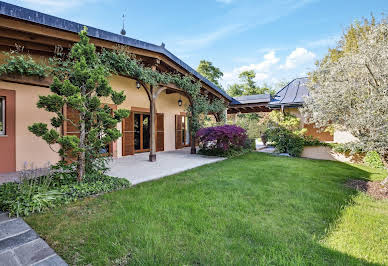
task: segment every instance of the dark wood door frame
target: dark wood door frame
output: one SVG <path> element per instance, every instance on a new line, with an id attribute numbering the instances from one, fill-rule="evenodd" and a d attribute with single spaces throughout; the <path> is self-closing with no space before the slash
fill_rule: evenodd
<path id="1" fill-rule="evenodd" d="M 144 138 L 143 131 L 143 117 L 144 115 L 148 115 L 149 117 L 149 127 L 151 130 L 151 118 L 150 113 L 146 112 L 140 112 L 136 111 L 135 113 L 134 111 L 134 128 L 135 126 L 135 116 L 136 114 L 140 115 L 140 122 L 139 127 L 140 125 L 140 149 L 136 150 L 136 146 L 134 149 L 135 149 L 135 153 L 139 153 L 148 152 L 150 151 L 150 148 L 145 149 L 143 148 L 144 144 L 143 139 Z M 149 143 L 150 146 L 151 142 L 151 140 Z M 135 139 L 135 135 L 134 133 L 134 137 Z M 151 139 L 151 135 L 150 133 L 150 137 Z"/>

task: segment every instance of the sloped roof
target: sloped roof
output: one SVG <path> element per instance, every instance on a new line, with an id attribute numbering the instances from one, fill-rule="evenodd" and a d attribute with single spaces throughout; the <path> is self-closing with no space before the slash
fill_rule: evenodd
<path id="1" fill-rule="evenodd" d="M 297 78 L 292 81 L 283 88 L 277 92 L 269 104 L 269 108 L 278 108 L 282 106 L 289 106 L 287 107 L 293 106 L 298 107 L 304 105 L 304 97 L 309 95 L 308 89 L 306 85 L 308 80 L 307 76 L 302 78 Z"/>
<path id="2" fill-rule="evenodd" d="M 165 48 L 163 44 L 160 46 L 124 36 L 96 28 L 88 26 L 88 36 L 129 46 L 162 54 L 167 57 L 187 71 L 231 101 L 234 100 L 225 91 L 219 88 L 188 65 Z M 3 2 L 0 1 L 0 15 L 6 16 L 39 24 L 50 27 L 71 32 L 77 33 L 81 31 L 85 25 L 81 24 L 54 16 L 46 14 L 29 9 Z"/>
<path id="3" fill-rule="evenodd" d="M 269 103 L 271 99 L 271 98 L 270 94 L 257 94 L 259 95 L 254 95 L 242 96 L 234 97 L 234 101 L 230 104 L 241 104 L 260 103 Z"/>

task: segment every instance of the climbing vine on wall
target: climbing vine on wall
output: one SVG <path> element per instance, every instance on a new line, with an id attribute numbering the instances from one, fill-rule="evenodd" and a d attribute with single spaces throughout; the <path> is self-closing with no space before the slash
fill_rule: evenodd
<path id="1" fill-rule="evenodd" d="M 43 65 L 36 62 L 28 55 L 19 54 L 14 52 L 10 53 L 8 52 L 4 52 L 5 59 L 5 63 L 0 66 L 0 75 L 10 75 L 15 74 L 25 76 L 35 76 L 39 78 L 43 78 L 48 75 L 49 67 Z"/>
<path id="2" fill-rule="evenodd" d="M 191 135 L 195 136 L 196 132 L 202 127 L 202 122 L 201 115 L 214 114 L 220 120 L 225 121 L 225 115 L 226 105 L 222 99 L 215 99 L 211 100 L 205 95 L 201 94 L 201 83 L 197 81 L 191 76 L 185 76 L 174 73 L 162 73 L 145 66 L 122 47 L 118 46 L 117 49 L 111 50 L 103 49 L 98 55 L 103 65 L 104 64 L 111 74 L 123 75 L 149 85 L 154 86 L 173 84 L 177 87 L 182 89 L 188 96 L 191 100 L 192 104 L 187 107 L 190 124 Z M 67 69 L 66 65 L 67 60 L 62 60 L 63 54 L 57 55 L 49 59 L 49 64 L 46 66 L 35 61 L 29 56 L 20 54 L 18 55 L 6 53 L 5 63 L 0 66 L 0 74 L 18 74 L 24 76 L 35 76 L 41 78 L 51 76 L 66 75 Z"/>
<path id="3" fill-rule="evenodd" d="M 207 96 L 200 93 L 201 85 L 199 81 L 197 82 L 190 76 L 183 76 L 178 74 L 166 73 L 161 73 L 143 65 L 127 52 L 123 49 L 118 49 L 114 50 L 103 50 L 101 54 L 101 59 L 110 70 L 112 73 L 127 76 L 153 86 L 173 84 L 177 87 L 182 89 L 188 96 L 191 100 L 192 104 L 187 107 L 187 109 L 190 119 L 190 128 L 192 136 L 195 136 L 196 132 L 200 129 L 202 125 L 200 117 L 203 114 L 218 114 L 223 120 L 226 107 L 225 103 L 220 99 L 209 100 Z"/>

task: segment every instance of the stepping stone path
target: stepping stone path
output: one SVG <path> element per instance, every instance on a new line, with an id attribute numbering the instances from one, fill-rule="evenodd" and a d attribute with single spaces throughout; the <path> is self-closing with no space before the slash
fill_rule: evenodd
<path id="1" fill-rule="evenodd" d="M 41 239 L 37 233 L 26 223 L 20 218 L 10 218 L 7 213 L 0 212 L 0 265 L 14 266 L 27 265 L 45 266 L 52 265 L 56 265 L 60 266 L 68 264 L 54 252 L 43 239 Z"/>

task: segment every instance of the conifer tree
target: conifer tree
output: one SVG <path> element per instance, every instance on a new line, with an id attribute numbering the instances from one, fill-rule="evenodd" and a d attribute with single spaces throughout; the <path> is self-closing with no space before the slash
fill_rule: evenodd
<path id="1" fill-rule="evenodd" d="M 97 170 L 96 162 L 98 161 L 100 150 L 113 141 L 117 140 L 122 134 L 116 128 L 117 123 L 129 115 L 129 111 L 122 109 L 114 111 L 107 105 L 103 105 L 101 99 L 110 99 L 114 104 L 119 105 L 124 102 L 125 98 L 124 92 L 116 92 L 110 86 L 107 79 L 109 75 L 109 71 L 101 62 L 94 45 L 90 43 L 87 34 L 87 29 L 86 27 L 79 33 L 80 41 L 74 44 L 67 58 L 60 63 L 60 69 L 64 71 L 56 71 L 52 83 L 50 87 L 52 94 L 45 96 L 40 96 L 36 107 L 44 109 L 55 114 L 51 121 L 51 130 L 46 123 L 35 123 L 28 129 L 34 134 L 42 138 L 51 146 L 58 143 L 60 147 L 57 152 L 65 161 L 73 161 L 76 165 L 78 181 L 82 181 L 85 175 L 85 172 Z M 64 122 L 69 123 L 78 129 L 79 133 L 79 137 L 70 135 L 63 135 L 57 132 Z M 77 115 L 77 119 L 67 119 L 63 113 L 64 107 L 73 109 Z"/>

